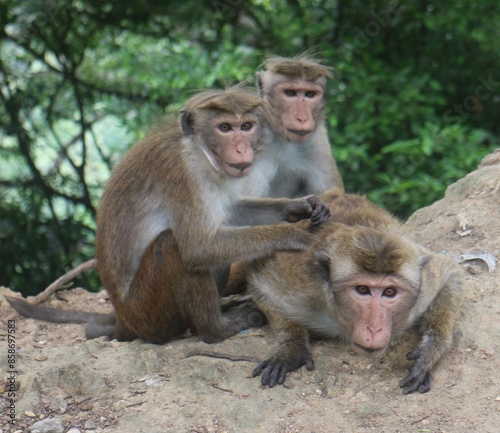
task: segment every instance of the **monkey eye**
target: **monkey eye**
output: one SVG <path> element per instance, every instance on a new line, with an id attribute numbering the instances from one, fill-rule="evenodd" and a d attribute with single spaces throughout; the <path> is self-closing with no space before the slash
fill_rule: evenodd
<path id="1" fill-rule="evenodd" d="M 285 89 L 284 92 L 286 96 L 291 97 L 296 96 L 297 94 L 297 92 L 295 90 L 291 89 Z"/>
<path id="2" fill-rule="evenodd" d="M 305 93 L 305 97 L 310 98 L 314 98 L 312 97 L 316 96 L 317 92 L 315 91 L 306 91 Z"/>
<path id="3" fill-rule="evenodd" d="M 370 288 L 367 286 L 361 285 L 357 285 L 359 286 L 355 286 L 355 289 L 358 294 L 363 295 L 371 295 Z"/>
<path id="4" fill-rule="evenodd" d="M 383 293 L 383 296 L 391 298 L 397 295 L 397 290 L 396 289 L 392 287 L 389 287 L 385 289 Z"/>
<path id="5" fill-rule="evenodd" d="M 251 122 L 246 122 L 242 124 L 241 127 L 240 127 L 242 131 L 247 131 L 252 129 L 253 125 L 253 123 Z"/>
<path id="6" fill-rule="evenodd" d="M 223 123 L 218 126 L 218 129 L 222 132 L 228 132 L 232 130 L 232 126 L 227 123 Z"/>

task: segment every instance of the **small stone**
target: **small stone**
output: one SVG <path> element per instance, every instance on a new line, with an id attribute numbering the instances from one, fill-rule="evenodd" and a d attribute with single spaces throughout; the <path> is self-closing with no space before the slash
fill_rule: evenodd
<path id="1" fill-rule="evenodd" d="M 97 426 L 95 421 L 91 419 L 85 421 L 84 427 L 86 430 L 89 429 L 95 429 L 96 427 Z"/>
<path id="2" fill-rule="evenodd" d="M 117 412 L 120 411 L 124 409 L 129 405 L 130 405 L 130 402 L 125 400 L 120 400 L 113 404 L 113 410 Z"/>
<path id="3" fill-rule="evenodd" d="M 30 411 L 26 411 L 25 410 L 24 415 L 29 417 L 32 418 L 36 417 L 36 414 L 34 412 Z"/>
<path id="4" fill-rule="evenodd" d="M 467 265 L 466 268 L 467 272 L 471 274 L 472 275 L 479 275 L 483 273 L 483 269 L 478 265 Z"/>
<path id="5" fill-rule="evenodd" d="M 75 428 L 71 428 L 67 433 L 81 433 L 81 431 L 79 429 Z"/>
<path id="6" fill-rule="evenodd" d="M 30 433 L 64 433 L 64 426 L 62 421 L 58 418 L 49 418 L 35 423 L 31 426 Z"/>

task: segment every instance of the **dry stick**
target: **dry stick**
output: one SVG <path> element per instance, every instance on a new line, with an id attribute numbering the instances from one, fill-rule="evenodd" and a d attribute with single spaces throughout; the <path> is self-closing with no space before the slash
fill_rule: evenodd
<path id="1" fill-rule="evenodd" d="M 143 402 L 134 403 L 126 406 L 126 408 L 130 408 L 132 407 L 139 406 L 145 403 L 145 401 L 141 401 Z"/>
<path id="2" fill-rule="evenodd" d="M 95 258 L 83 263 L 65 274 L 49 285 L 45 290 L 34 297 L 31 302 L 35 304 L 39 304 L 47 299 L 67 282 L 71 280 L 86 270 L 91 269 L 97 266 L 97 260 Z"/>
<path id="3" fill-rule="evenodd" d="M 78 406 L 92 399 L 92 397 L 88 397 L 78 402 L 73 402 L 75 403 L 68 404 L 64 413 L 67 413 L 68 411 L 73 409 L 73 408 Z M 94 400 L 97 401 L 101 400 L 104 398 L 102 398 Z"/>
<path id="4" fill-rule="evenodd" d="M 227 354 L 215 352 L 204 350 L 196 350 L 188 353 L 184 358 L 185 359 L 191 357 L 198 356 L 213 357 L 211 358 L 225 359 L 233 361 L 259 362 L 261 361 L 260 359 L 252 356 L 236 355 Z"/>
<path id="5" fill-rule="evenodd" d="M 45 416 L 49 416 L 48 415 L 43 403 L 42 398 L 41 386 L 37 379 L 38 378 L 35 378 L 33 384 L 35 387 L 37 391 L 39 402 L 41 408 Z"/>

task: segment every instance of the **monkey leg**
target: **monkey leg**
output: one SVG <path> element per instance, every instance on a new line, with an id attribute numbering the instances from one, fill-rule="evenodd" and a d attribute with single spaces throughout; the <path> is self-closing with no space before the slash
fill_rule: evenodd
<path id="1" fill-rule="evenodd" d="M 248 302 L 229 309 L 224 315 L 221 311 L 219 295 L 213 269 L 188 271 L 183 264 L 178 249 L 177 243 L 171 231 L 167 230 L 161 233 L 148 248 L 142 258 L 141 263 L 128 293 L 124 299 L 116 296 L 112 298 L 116 314 L 116 328 L 114 337 L 120 340 L 131 340 L 135 338 L 141 338 L 152 343 L 161 344 L 173 338 L 181 336 L 188 328 L 196 331 L 204 341 L 209 343 L 223 340 L 247 328 L 261 324 L 264 319 L 254 303 Z"/>
<path id="2" fill-rule="evenodd" d="M 262 374 L 261 382 L 263 386 L 273 387 L 277 384 L 283 384 L 288 372 L 298 369 L 304 364 L 309 371 L 314 370 L 314 363 L 309 348 L 307 329 L 302 325 L 288 319 L 277 312 L 264 309 L 265 313 L 274 329 L 280 333 L 280 340 L 277 348 L 270 358 L 263 361 L 253 370 L 253 378 Z"/>
<path id="3" fill-rule="evenodd" d="M 179 300 L 183 286 L 188 282 L 185 277 L 185 272 L 172 231 L 166 230 L 159 235 L 146 250 L 141 260 L 140 265 L 128 292 L 124 297 L 117 293 L 110 293 L 111 299 L 115 308 L 116 320 L 116 329 L 113 337 L 122 341 L 129 341 L 137 338 L 141 338 L 151 343 L 162 344 L 176 337 L 180 337 L 191 325 L 188 318 L 179 304 Z"/>
<path id="4" fill-rule="evenodd" d="M 244 292 L 247 288 L 247 282 L 248 262 L 236 262 L 231 265 L 229 277 L 227 284 L 223 292 L 223 296 L 227 296 L 230 295 Z"/>
<path id="5" fill-rule="evenodd" d="M 184 305 L 185 310 L 184 314 L 190 318 L 190 322 L 205 343 L 211 343 L 223 340 L 245 329 L 252 327 L 262 326 L 264 322 L 264 317 L 254 302 L 247 300 L 234 306 L 228 305 L 224 308 L 224 312 L 221 311 L 221 303 L 215 282 L 212 277 L 210 272 L 192 272 L 185 275 L 186 282 L 179 305 Z"/>

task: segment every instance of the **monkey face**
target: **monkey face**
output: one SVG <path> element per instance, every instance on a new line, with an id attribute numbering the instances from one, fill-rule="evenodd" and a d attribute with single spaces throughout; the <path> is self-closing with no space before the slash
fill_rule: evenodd
<path id="1" fill-rule="evenodd" d="M 249 114 L 240 115 L 234 114 L 218 114 L 209 122 L 208 129 L 210 133 L 204 140 L 205 144 L 202 148 L 215 169 L 228 175 L 234 177 L 240 177 L 244 176 L 250 172 L 256 153 L 259 149 L 262 134 L 261 130 L 260 121 L 257 116 Z"/>
<path id="2" fill-rule="evenodd" d="M 405 330 L 413 319 L 409 313 L 416 301 L 419 293 L 421 268 L 418 252 L 411 243 L 393 233 L 389 233 L 369 227 L 353 226 L 332 222 L 329 227 L 330 235 L 319 240 L 322 246 L 313 253 L 320 271 L 327 283 L 327 298 L 330 298 L 331 311 L 351 341 L 354 350 L 364 356 L 377 357 L 384 353 L 393 337 Z"/>
<path id="3" fill-rule="evenodd" d="M 360 275 L 336 293 L 336 298 L 338 302 L 338 321 L 350 337 L 353 350 L 366 357 L 377 357 L 382 355 L 388 347 L 392 337 L 400 331 L 406 324 L 406 319 L 410 310 L 416 302 L 417 296 L 413 289 L 409 287 L 399 279 L 391 276 L 377 275 Z"/>
<path id="4" fill-rule="evenodd" d="M 272 109 L 277 113 L 281 113 L 281 133 L 291 141 L 300 143 L 306 141 L 314 131 L 319 121 L 325 104 L 324 99 L 324 87 L 316 82 L 312 82 L 303 80 L 294 80 L 286 79 L 276 84 L 268 97 Z"/>

